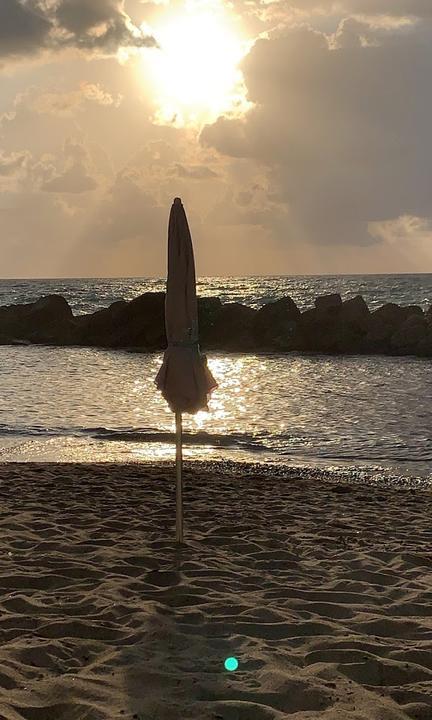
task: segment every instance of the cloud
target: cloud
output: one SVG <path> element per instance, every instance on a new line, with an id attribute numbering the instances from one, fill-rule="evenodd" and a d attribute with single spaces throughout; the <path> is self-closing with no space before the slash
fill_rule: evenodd
<path id="1" fill-rule="evenodd" d="M 253 138 L 250 134 L 250 127 L 246 119 L 231 119 L 221 115 L 213 124 L 204 126 L 200 138 L 203 145 L 213 147 L 221 153 L 229 156 L 241 158 L 254 156 Z M 252 111 L 247 117 L 252 117 Z"/>
<path id="2" fill-rule="evenodd" d="M 422 26 L 403 33 L 391 32 L 370 38 L 366 46 L 354 40 L 369 29 L 364 24 L 350 25 L 350 41 L 332 50 L 327 36 L 307 28 L 280 31 L 268 39 L 258 39 L 242 65 L 249 98 L 255 105 L 242 120 L 220 119 L 202 130 L 201 141 L 227 156 L 252 159 L 265 170 L 268 181 L 268 191 L 284 205 L 287 214 L 284 228 L 273 228 L 285 243 L 293 236 L 300 242 L 325 245 L 340 244 L 364 246 L 381 242 L 380 237 L 370 231 L 371 223 L 379 223 L 403 216 L 432 218 L 432 147 L 430 143 L 430 129 L 432 122 L 432 93 L 430 87 L 432 68 L 432 35 Z"/>
<path id="3" fill-rule="evenodd" d="M 132 22 L 123 9 L 124 3 L 119 0 L 61 0 L 55 11 L 55 18 L 61 31 L 69 33 L 69 41 L 73 45 L 86 50 L 100 50 L 110 53 L 114 53 L 121 47 L 153 47 L 157 44 L 153 37 L 144 35 Z M 60 40 L 60 46 L 65 42 Z"/>
<path id="4" fill-rule="evenodd" d="M 405 244 L 410 241 L 415 240 L 426 240 L 430 243 L 432 239 L 432 218 L 427 218 L 415 217 L 405 215 L 389 221 L 371 223 L 370 230 L 371 234 L 375 236 L 383 239 L 390 244 L 400 244 L 401 240 Z"/>
<path id="5" fill-rule="evenodd" d="M 125 17 L 119 10 L 119 3 L 113 0 L 77 0 L 62 0 L 57 7 L 55 12 L 55 16 L 60 26 L 76 36 L 84 36 L 100 26 L 106 28 L 110 23 L 119 19 L 124 22 Z"/>
<path id="6" fill-rule="evenodd" d="M 82 163 L 78 162 L 67 169 L 60 175 L 45 183 L 42 187 L 43 191 L 61 193 L 84 193 L 93 190 L 97 187 L 96 181 L 88 175 L 86 169 Z"/>
<path id="7" fill-rule="evenodd" d="M 84 106 L 87 101 L 103 107 L 119 107 L 122 99 L 121 95 L 114 96 L 99 84 L 95 83 L 81 83 L 80 87 L 76 90 L 68 92 L 45 92 L 38 94 L 35 98 L 30 101 L 31 108 L 40 114 L 49 114 L 61 116 L 68 116 L 72 114 L 79 108 Z"/>
<path id="8" fill-rule="evenodd" d="M 432 18 L 432 5 L 430 0 L 390 0 L 359 0 L 347 0 L 341 5 L 345 10 L 352 13 L 368 15 L 411 16 L 422 18 Z"/>
<path id="9" fill-rule="evenodd" d="M 119 107 L 122 97 L 120 94 L 115 98 L 108 91 L 103 89 L 100 84 L 90 83 L 81 83 L 81 90 L 83 97 L 87 100 L 103 106 L 112 106 Z"/>
<path id="10" fill-rule="evenodd" d="M 275 227 L 276 223 L 280 222 L 286 210 L 278 204 L 277 200 L 269 196 L 268 187 L 264 184 L 253 182 L 244 184 L 241 190 L 236 191 L 232 188 L 226 189 L 224 194 L 207 215 L 206 222 L 216 226 L 260 226 L 264 228 Z"/>
<path id="11" fill-rule="evenodd" d="M 27 55 L 47 45 L 52 25 L 50 21 L 39 8 L 36 2 L 25 3 L 18 0 L 1 0 L 0 5 L 0 56 L 17 55 Z"/>
<path id="12" fill-rule="evenodd" d="M 165 231 L 166 219 L 166 208 L 159 206 L 156 200 L 131 177 L 127 174 L 119 173 L 111 187 L 103 198 L 101 206 L 91 230 L 91 234 L 96 231 L 95 236 L 101 239 L 106 243 L 118 243 L 138 237 L 156 238 L 162 235 Z"/>
<path id="13" fill-rule="evenodd" d="M 174 168 L 174 172 L 178 177 L 191 179 L 194 180 L 203 180 L 210 179 L 218 177 L 218 174 L 206 166 L 198 165 L 186 167 L 180 163 L 176 163 Z"/>
<path id="14" fill-rule="evenodd" d="M 404 28 L 422 21 L 426 22 L 432 20 L 432 3 L 428 0 L 264 0 L 234 0 L 235 11 L 241 16 L 243 25 L 247 27 L 249 36 L 258 37 L 275 28 L 295 26 L 305 22 L 318 30 L 330 34 L 334 32 L 335 27 L 341 20 L 351 18 L 362 21 L 374 28 L 389 29 Z"/>
<path id="15" fill-rule="evenodd" d="M 73 237 L 80 229 L 80 218 L 75 216 L 73 222 L 58 201 L 57 196 L 51 193 L 22 192 L 0 192 L 0 214 L 3 235 L 2 246 L 2 258 L 5 277 L 15 277 L 56 276 L 64 254 L 73 243 Z"/>
<path id="16" fill-rule="evenodd" d="M 98 184 L 95 179 L 91 176 L 89 171 L 90 159 L 88 152 L 83 144 L 69 137 L 65 142 L 63 150 L 64 160 L 64 170 L 42 184 L 41 189 L 47 192 L 80 194 L 95 190 Z"/>
<path id="17" fill-rule="evenodd" d="M 77 237 L 65 264 L 65 272 L 82 273 L 83 266 L 87 274 L 95 274 L 99 276 L 116 274 L 120 276 L 133 274 L 150 275 L 156 272 L 160 275 L 165 271 L 166 261 L 166 242 L 167 208 L 160 205 L 153 195 L 141 186 L 138 181 L 127 172 L 119 173 L 110 188 L 103 194 L 94 210 L 92 218 L 88 220 Z"/>
<path id="18" fill-rule="evenodd" d="M 272 2 L 270 0 L 269 5 L 278 5 L 284 7 L 288 16 L 291 12 L 293 17 L 306 16 L 311 13 L 324 16 L 333 15 L 338 16 L 351 15 L 409 17 L 432 18 L 432 8 L 430 0 L 284 0 Z"/>
<path id="19" fill-rule="evenodd" d="M 13 152 L 8 155 L 0 152 L 0 177 L 10 177 L 16 175 L 23 167 L 28 157 L 28 153 L 24 152 Z"/>
<path id="20" fill-rule="evenodd" d="M 154 38 L 145 34 L 135 25 L 124 11 L 124 0 L 56 0 L 52 2 L 45 0 L 0 0 L 0 58 L 17 58 L 36 54 L 44 50 L 58 51 L 70 47 L 107 54 L 115 54 L 121 47 L 153 47 L 157 45 Z"/>

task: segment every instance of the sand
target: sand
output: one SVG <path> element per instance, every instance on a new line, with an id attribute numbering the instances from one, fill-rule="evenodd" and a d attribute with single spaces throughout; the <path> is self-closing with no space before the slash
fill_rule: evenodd
<path id="1" fill-rule="evenodd" d="M 185 547 L 177 548 L 174 541 L 174 470 L 168 465 L 1 464 L 0 468 L 0 718 L 4 720 L 92 720 L 118 719 L 163 720 L 282 720 L 392 720 L 432 718 L 432 554 L 431 494 L 425 491 L 345 485 L 298 476 L 293 471 L 277 476 L 254 467 L 194 464 L 185 467 Z M 224 670 L 225 657 L 236 656 L 240 666 L 234 673 Z"/>

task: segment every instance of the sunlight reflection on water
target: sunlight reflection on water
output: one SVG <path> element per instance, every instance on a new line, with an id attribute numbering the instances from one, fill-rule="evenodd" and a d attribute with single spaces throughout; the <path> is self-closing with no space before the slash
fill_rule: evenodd
<path id="1" fill-rule="evenodd" d="M 289 461 L 302 458 L 323 462 L 350 461 L 391 462 L 400 468 L 410 462 L 418 473 L 429 473 L 432 456 L 432 407 L 420 399 L 432 396 L 432 380 L 429 363 L 423 359 L 378 357 L 335 357 L 288 355 L 231 355 L 213 354 L 208 359 L 209 367 L 220 385 L 210 398 L 209 411 L 184 416 L 184 457 L 198 459 L 232 458 L 258 460 Z M 42 458 L 47 451 L 75 459 L 162 460 L 174 458 L 174 417 L 153 383 L 162 360 L 162 353 L 149 354 L 103 351 L 88 348 L 0 347 L 0 447 L 1 459 Z"/>
<path id="2" fill-rule="evenodd" d="M 197 289 L 199 296 L 218 296 L 224 302 L 239 302 L 255 307 L 287 295 L 291 296 L 301 309 L 312 307 L 314 296 L 339 292 L 344 299 L 361 293 L 372 310 L 389 301 L 401 304 L 419 304 L 425 308 L 432 302 L 432 274 L 368 275 L 336 275 L 241 277 L 197 277 Z M 55 293 L 63 295 L 77 314 L 94 311 L 119 299 L 130 300 L 144 292 L 165 291 L 166 278 L 86 278 L 80 279 L 22 280 L 0 280 L 0 305 L 21 302 L 31 302 L 46 294 Z"/>

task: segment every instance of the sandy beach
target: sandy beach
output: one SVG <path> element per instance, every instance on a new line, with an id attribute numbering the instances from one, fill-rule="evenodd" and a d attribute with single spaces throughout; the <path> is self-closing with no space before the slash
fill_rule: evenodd
<path id="1" fill-rule="evenodd" d="M 185 547 L 175 548 L 175 469 L 167 463 L 156 466 L 133 464 L 4 464 L 0 466 L 0 638 L 0 719 L 5 720 L 188 720 L 280 720 L 287 717 L 296 720 L 430 720 L 432 716 L 432 556 L 431 494 L 424 490 L 390 489 L 341 484 L 288 472 L 279 474 L 253 466 L 196 463 L 185 463 Z M 224 670 L 224 659 L 234 655 L 240 663 L 235 673 Z"/>

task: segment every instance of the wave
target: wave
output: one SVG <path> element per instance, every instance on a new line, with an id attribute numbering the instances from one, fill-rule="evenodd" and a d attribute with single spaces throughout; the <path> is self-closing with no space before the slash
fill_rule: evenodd
<path id="1" fill-rule="evenodd" d="M 186 430 L 181 434 L 184 446 L 204 447 L 251 454 L 272 457 L 287 462 L 294 459 L 306 458 L 324 461 L 348 463 L 365 462 L 379 463 L 398 462 L 402 467 L 409 464 L 418 467 L 432 461 L 432 454 L 430 444 L 423 448 L 405 448 L 405 453 L 401 446 L 366 447 L 361 445 L 338 450 L 323 447 L 318 438 L 282 433 L 261 432 L 256 434 L 235 432 L 227 433 L 213 433 L 204 431 L 190 432 Z M 79 439 L 88 441 L 149 444 L 154 443 L 171 445 L 175 443 L 175 432 L 151 427 L 125 427 L 117 428 L 101 426 L 91 427 L 51 427 L 40 425 L 0 425 L 0 437 L 28 441 L 61 438 Z"/>
<path id="2" fill-rule="evenodd" d="M 432 298 L 432 274 L 372 275 L 335 275 L 226 277 L 198 278 L 198 292 L 204 296 L 219 296 L 226 302 L 240 302 L 255 308 L 289 294 L 301 308 L 311 307 L 315 296 L 336 292 L 340 292 L 344 299 L 361 293 L 372 310 L 390 300 L 400 304 L 419 304 L 426 309 Z M 21 302 L 33 302 L 42 295 L 58 293 L 65 297 L 76 314 L 90 313 L 119 299 L 130 300 L 143 292 L 165 290 L 164 278 L 71 278 L 28 280 L 24 279 L 0 280 L 0 305 Z"/>
<path id="3" fill-rule="evenodd" d="M 233 447 L 241 448 L 253 451 L 268 450 L 268 444 L 265 439 L 261 439 L 246 433 L 232 433 L 228 434 L 214 433 L 210 433 L 201 431 L 193 433 L 187 431 L 183 431 L 182 436 L 183 444 L 188 445 L 196 445 L 228 448 Z M 92 436 L 100 439 L 112 441 L 135 442 L 156 442 L 163 443 L 176 441 L 174 432 L 151 430 L 100 430 Z"/>
<path id="4" fill-rule="evenodd" d="M 348 454 L 344 453 L 339 454 L 322 452 L 317 453 L 317 457 L 324 460 L 347 461 L 351 461 L 355 462 L 360 460 L 363 461 L 388 461 L 404 463 L 423 463 L 432 461 L 432 454 L 426 452 L 420 457 L 403 455 L 400 456 L 389 453 L 383 454 L 367 453 L 363 450 L 361 452 Z"/>
<path id="5" fill-rule="evenodd" d="M 122 428 L 90 427 L 86 428 L 78 427 L 47 427 L 38 425 L 28 426 L 12 426 L 0 425 L 0 437 L 25 437 L 29 438 L 58 437 L 93 438 L 91 439 L 115 442 L 167 443 L 175 443 L 175 432 L 163 431 L 153 428 Z M 184 431 L 182 437 L 184 445 L 193 445 L 229 448 L 229 447 L 246 449 L 252 451 L 260 451 L 268 449 L 268 441 L 264 438 L 260 439 L 246 433 L 234 433 L 228 434 Z"/>

